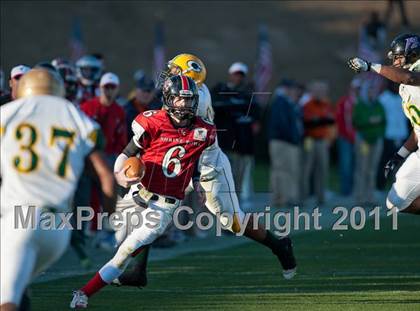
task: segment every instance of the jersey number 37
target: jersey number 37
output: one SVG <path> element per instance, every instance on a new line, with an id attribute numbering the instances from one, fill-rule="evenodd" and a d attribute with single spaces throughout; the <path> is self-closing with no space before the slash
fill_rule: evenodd
<path id="1" fill-rule="evenodd" d="M 15 129 L 15 137 L 19 144 L 20 152 L 13 157 L 13 165 L 20 173 L 29 173 L 35 171 L 40 164 L 40 158 L 39 153 L 36 148 L 36 146 L 39 140 L 39 134 L 35 127 L 28 123 L 22 123 Z M 75 136 L 75 132 L 56 127 L 51 127 L 49 145 L 52 147 L 58 147 L 61 151 L 61 156 L 57 164 L 56 173 L 59 177 L 65 178 L 66 175 L 69 151 L 74 142 Z M 64 144 L 58 144 L 58 141 L 63 141 Z"/>

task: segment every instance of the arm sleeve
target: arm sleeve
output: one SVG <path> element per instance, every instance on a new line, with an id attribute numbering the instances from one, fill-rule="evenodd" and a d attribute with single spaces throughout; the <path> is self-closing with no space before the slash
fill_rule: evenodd
<path id="1" fill-rule="evenodd" d="M 138 148 L 143 149 L 149 147 L 151 140 L 151 136 L 153 133 L 153 126 L 147 116 L 146 118 L 143 114 L 139 114 L 132 123 L 133 139 L 132 139 Z"/>
<path id="2" fill-rule="evenodd" d="M 96 150 L 103 151 L 105 147 L 106 140 L 104 135 L 98 123 L 91 119 L 84 113 L 81 113 L 78 109 L 77 111 L 79 123 L 79 129 L 84 148 L 86 148 L 86 154 L 90 154 L 92 151 Z"/>
<path id="3" fill-rule="evenodd" d="M 122 152 L 124 154 L 128 157 L 130 157 L 134 156 L 140 151 L 139 147 L 135 144 L 134 140 L 132 139 L 125 147 Z"/>

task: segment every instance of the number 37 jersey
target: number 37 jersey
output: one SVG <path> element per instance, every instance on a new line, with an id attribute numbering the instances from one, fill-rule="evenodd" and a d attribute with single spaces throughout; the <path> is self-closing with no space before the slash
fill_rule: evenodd
<path id="1" fill-rule="evenodd" d="M 133 139 L 135 143 L 141 150 L 141 156 L 146 166 L 146 171 L 142 181 L 143 186 L 149 191 L 163 195 L 174 197 L 178 199 L 183 199 L 185 190 L 190 182 L 198 161 L 204 149 L 214 144 L 216 135 L 216 131 L 215 126 L 202 120 L 197 116 L 192 126 L 183 128 L 177 128 L 173 126 L 169 116 L 164 110 L 157 110 L 155 111 L 147 111 L 142 114 L 138 115 L 132 124 L 132 129 L 134 133 Z"/>
<path id="2" fill-rule="evenodd" d="M 9 103 L 1 107 L 1 175 L 2 179 L 1 192 L 1 203 L 2 213 L 12 210 L 16 205 L 55 208 L 59 211 L 67 211 L 78 181 L 84 166 L 84 159 L 95 146 L 98 132 L 98 125 L 65 99 L 47 95 L 39 95 L 20 99 Z"/>

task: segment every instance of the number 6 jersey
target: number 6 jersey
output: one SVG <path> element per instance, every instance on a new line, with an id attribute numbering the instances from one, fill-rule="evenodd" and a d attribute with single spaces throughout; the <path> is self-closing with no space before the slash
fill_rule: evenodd
<path id="1" fill-rule="evenodd" d="M 216 130 L 214 125 L 206 122 L 197 116 L 192 125 L 188 127 L 178 128 L 174 127 L 168 114 L 163 110 L 151 110 L 137 116 L 132 124 L 132 128 L 134 135 L 133 139 L 135 143 L 141 150 L 141 157 L 146 166 L 146 172 L 141 183 L 149 191 L 163 195 L 183 199 L 185 190 L 191 179 L 198 160 L 204 149 L 214 144 L 216 135 Z"/>
<path id="2" fill-rule="evenodd" d="M 59 211 L 68 211 L 70 203 L 76 187 L 78 179 L 82 172 L 85 158 L 92 150 L 96 143 L 98 132 L 98 125 L 68 101 L 58 97 L 46 95 L 39 95 L 16 100 L 1 107 L 1 175 L 2 179 L 1 192 L 1 205 L 2 213 L 12 211 L 15 205 L 55 208 Z"/>

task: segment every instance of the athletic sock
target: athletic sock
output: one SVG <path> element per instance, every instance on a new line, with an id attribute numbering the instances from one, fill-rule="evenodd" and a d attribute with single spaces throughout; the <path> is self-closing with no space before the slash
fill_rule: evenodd
<path id="1" fill-rule="evenodd" d="M 80 289 L 83 293 L 89 297 L 97 292 L 104 287 L 112 282 L 116 278 L 121 275 L 122 271 L 113 265 L 113 264 L 109 262 L 103 266 L 95 275 L 84 287 Z"/>
<path id="2" fill-rule="evenodd" d="M 279 244 L 279 239 L 273 234 L 269 231 L 267 229 L 266 233 L 267 232 L 265 239 L 262 242 L 262 244 L 266 246 L 272 250 L 274 254 L 278 252 Z"/>
<path id="3" fill-rule="evenodd" d="M 83 287 L 80 289 L 85 295 L 89 297 L 94 294 L 107 285 L 109 284 L 105 282 L 100 275 L 98 271 L 93 278 Z"/>

